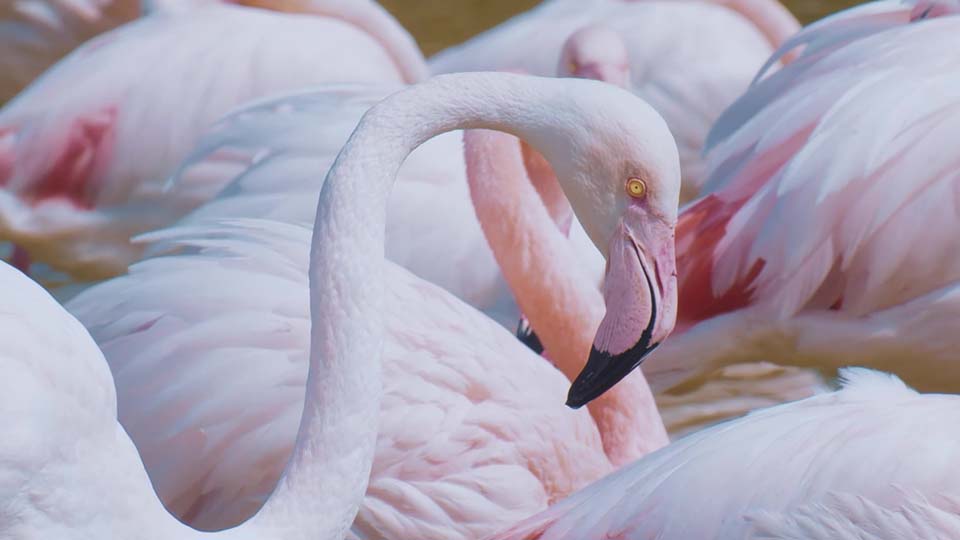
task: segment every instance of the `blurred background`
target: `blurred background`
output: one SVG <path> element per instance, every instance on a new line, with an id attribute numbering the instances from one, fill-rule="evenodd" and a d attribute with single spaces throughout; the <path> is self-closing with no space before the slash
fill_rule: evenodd
<path id="1" fill-rule="evenodd" d="M 380 0 L 381 4 L 393 13 L 399 20 L 417 39 L 424 52 L 428 56 L 444 48 L 458 43 L 472 36 L 538 4 L 540 0 Z M 831 13 L 859 3 L 866 0 L 785 0 L 787 7 L 805 24 Z"/>

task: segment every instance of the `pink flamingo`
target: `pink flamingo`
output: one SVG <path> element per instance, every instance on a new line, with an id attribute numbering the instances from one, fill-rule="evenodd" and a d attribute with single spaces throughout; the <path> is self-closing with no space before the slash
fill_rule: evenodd
<path id="1" fill-rule="evenodd" d="M 770 408 L 686 437 L 622 469 L 490 540 L 693 539 L 739 540 L 744 539 L 830 540 L 847 539 L 897 540 L 905 538 L 957 538 L 960 532 L 960 479 L 948 465 L 960 457 L 955 435 L 942 427 L 960 419 L 960 398 L 954 395 L 922 395 L 908 388 L 896 377 L 859 368 L 843 369 L 841 390 Z"/>
<path id="2" fill-rule="evenodd" d="M 650 221 L 649 212 L 675 211 L 679 187 L 679 162 L 667 127 L 654 111 L 627 92 L 595 82 L 531 78 L 504 74 L 464 74 L 442 77 L 400 93 L 368 112 L 326 177 L 317 230 L 328 229 L 319 245 L 345 262 L 338 270 L 313 267 L 313 281 L 337 272 L 358 284 L 375 279 L 392 300 L 374 311 L 343 313 L 353 319 L 384 318 L 387 383 L 377 454 L 368 495 L 354 528 L 360 536 L 474 537 L 496 531 L 611 470 L 594 423 L 586 414 L 574 416 L 560 404 L 568 380 L 500 327 L 442 291 L 389 264 L 390 274 L 377 273 L 384 241 L 360 248 L 370 233 L 368 208 L 360 219 L 349 208 L 359 200 L 385 213 L 387 192 L 376 183 L 392 177 L 411 150 L 438 132 L 467 127 L 511 129 L 548 158 L 571 199 L 582 203 L 577 215 L 623 207 L 624 217 L 604 216 L 591 220 L 618 250 L 626 241 L 647 253 L 642 264 L 611 266 L 612 276 L 624 271 L 652 284 L 657 304 L 638 294 L 635 315 L 653 321 L 656 344 L 670 329 L 673 298 L 670 280 L 655 284 L 648 272 L 670 275 L 667 223 Z M 247 517 L 271 489 L 291 448 L 302 388 L 309 316 L 304 296 L 307 228 L 268 220 L 235 219 L 210 223 L 194 222 L 152 235 L 158 250 L 173 249 L 179 254 L 147 260 L 131 267 L 131 274 L 93 287 L 71 302 L 70 308 L 97 335 L 117 380 L 120 418 L 138 445 L 162 499 L 175 513 L 203 526 L 220 526 Z M 618 405 L 623 421 L 644 421 L 651 431 L 648 447 L 663 445 L 665 436 L 647 391 L 630 402 L 644 411 Z M 592 333 L 577 332 L 577 338 L 562 336 L 575 349 L 559 360 L 586 353 Z M 623 452 L 644 452 L 636 433 L 621 429 L 618 435 Z M 559 286 L 570 301 L 592 290 L 571 288 L 556 280 L 539 285 L 549 293 Z M 504 187 L 499 205 L 510 205 L 521 181 Z M 506 171 L 523 171 L 517 146 Z M 313 320 L 338 314 L 313 303 Z M 529 306 L 534 321 L 553 305 Z M 550 258 L 539 258 L 528 271 L 549 267 Z M 497 155 L 471 161 L 479 167 L 501 158 Z M 609 145 L 587 144 L 600 135 Z M 540 221 L 559 234 L 545 215 Z M 240 282 L 250 294 L 236 295 Z"/>
<path id="3" fill-rule="evenodd" d="M 426 75 L 426 67 L 411 37 L 374 1 L 304 0 L 275 3 L 264 0 L 233 3 L 209 0 L 189 6 L 176 0 L 156 3 L 152 14 L 86 42 L 0 111 L 0 236 L 21 245 L 33 258 L 87 281 L 121 273 L 141 250 L 128 242 L 133 234 L 168 224 L 217 192 L 226 180 L 222 168 L 210 168 L 177 189 L 165 189 L 163 184 L 206 128 L 230 109 L 253 98 L 333 81 L 414 82 Z M 258 7 L 275 4 L 287 11 L 272 11 Z M 341 54 L 346 45 L 352 54 Z"/>
<path id="4" fill-rule="evenodd" d="M 775 0 L 688 1 L 550 0 L 460 45 L 438 53 L 428 61 L 434 73 L 515 69 L 538 75 L 552 75 L 565 40 L 578 28 L 596 24 L 606 25 L 619 32 L 627 46 L 632 75 L 629 88 L 652 105 L 667 121 L 679 147 L 684 186 L 681 198 L 686 201 L 696 197 L 705 179 L 702 149 L 708 130 L 723 110 L 745 91 L 758 70 L 776 47 L 801 27 L 787 10 Z"/>

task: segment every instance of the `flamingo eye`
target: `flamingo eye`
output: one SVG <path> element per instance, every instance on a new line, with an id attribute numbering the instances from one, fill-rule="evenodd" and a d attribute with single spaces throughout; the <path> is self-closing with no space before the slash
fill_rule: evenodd
<path id="1" fill-rule="evenodd" d="M 626 186 L 627 194 L 636 199 L 642 198 L 646 195 L 647 189 L 646 183 L 642 180 L 638 178 L 633 177 L 628 179 Z"/>
<path id="2" fill-rule="evenodd" d="M 579 68 L 578 62 L 574 61 L 570 61 L 568 65 L 569 72 L 572 74 L 575 74 Z"/>

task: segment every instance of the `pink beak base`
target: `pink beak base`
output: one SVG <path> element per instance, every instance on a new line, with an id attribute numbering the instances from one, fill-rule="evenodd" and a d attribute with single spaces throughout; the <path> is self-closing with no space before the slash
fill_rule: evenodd
<path id="1" fill-rule="evenodd" d="M 610 245 L 604 289 L 604 294 L 607 310 L 598 330 L 587 364 L 571 386 L 566 404 L 573 408 L 579 408 L 600 396 L 638 367 L 646 356 L 658 346 L 671 332 L 676 322 L 677 292 L 673 229 L 652 220 L 645 220 L 638 235 L 645 241 L 640 244 L 622 222 Z"/>

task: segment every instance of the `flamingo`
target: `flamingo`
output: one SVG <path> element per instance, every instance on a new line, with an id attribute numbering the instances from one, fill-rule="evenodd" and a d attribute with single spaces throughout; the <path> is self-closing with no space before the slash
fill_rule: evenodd
<path id="1" fill-rule="evenodd" d="M 686 202 L 697 196 L 705 179 L 705 166 L 701 154 L 708 130 L 723 110 L 746 90 L 757 71 L 776 48 L 801 27 L 795 18 L 775 0 L 659 1 L 595 0 L 589 3 L 572 0 L 550 0 L 462 44 L 440 52 L 428 61 L 434 73 L 515 69 L 538 75 L 553 75 L 564 42 L 576 29 L 595 24 L 607 25 L 620 33 L 627 45 L 632 76 L 629 88 L 652 105 L 667 121 L 679 147 L 684 185 L 681 197 Z"/>
<path id="2" fill-rule="evenodd" d="M 227 180 L 216 166 L 174 190 L 164 190 L 164 182 L 212 122 L 236 106 L 254 98 L 335 81 L 414 82 L 426 76 L 426 66 L 411 37 L 373 1 L 311 0 L 272 2 L 265 0 L 184 2 L 171 0 L 148 4 L 151 14 L 87 42 L 0 110 L 0 236 L 20 245 L 35 259 L 82 280 L 99 279 L 122 273 L 141 251 L 129 242 L 130 235 L 166 225 L 216 193 Z M 283 12 L 261 8 L 275 4 Z M 341 54 L 344 47 L 350 47 L 350 56 Z"/>
<path id="3" fill-rule="evenodd" d="M 713 370 L 733 363 L 760 359 L 819 369 L 827 373 L 847 364 L 895 371 L 911 385 L 924 391 L 954 391 L 960 382 L 952 357 L 959 344 L 948 324 L 960 314 L 960 260 L 949 232 L 958 227 L 956 206 L 960 161 L 942 145 L 955 139 L 960 91 L 953 68 L 960 56 L 941 49 L 960 29 L 956 3 L 882 1 L 858 7 L 810 26 L 784 47 L 806 44 L 801 57 L 775 74 L 766 74 L 720 118 L 711 137 L 711 193 L 682 210 L 677 230 L 680 332 L 647 359 L 645 373 L 656 392 L 696 383 Z"/>
<path id="4" fill-rule="evenodd" d="M 136 441 L 162 499 L 175 514 L 206 528 L 234 523 L 254 512 L 275 482 L 290 451 L 303 376 L 307 307 L 303 301 L 306 227 L 261 219 L 236 218 L 204 224 L 194 222 L 152 235 L 154 244 L 179 253 L 134 264 L 130 273 L 84 291 L 68 306 L 99 340 L 117 380 L 120 419 Z M 495 532 L 613 469 L 590 415 L 571 416 L 560 399 L 569 380 L 499 326 L 435 287 L 389 264 L 392 274 L 375 278 L 398 299 L 375 311 L 386 321 L 387 389 L 370 489 L 353 530 L 360 536 L 476 537 Z M 669 223 L 677 204 L 680 165 L 667 127 L 655 112 L 628 92 L 593 81 L 540 79 L 506 74 L 460 74 L 440 77 L 397 94 L 367 112 L 326 178 L 321 199 L 337 188 L 372 190 L 371 194 L 341 193 L 336 196 L 379 206 L 376 174 L 392 179 L 409 151 L 437 133 L 467 127 L 508 129 L 527 140 L 553 164 L 562 185 L 581 206 L 577 215 L 623 207 L 624 218 L 610 215 L 592 221 L 618 250 L 631 230 L 648 266 L 670 276 Z M 657 342 L 670 331 L 673 296 L 669 278 L 655 285 L 644 266 L 620 263 L 611 272 L 632 272 L 652 284 L 656 302 L 638 295 L 636 316 L 649 318 Z M 346 205 L 343 199 L 327 198 L 321 204 L 320 219 L 337 219 L 333 230 L 354 247 L 342 270 L 352 279 L 366 279 L 354 267 L 377 271 L 379 263 L 357 253 L 359 238 L 368 238 L 367 218 L 329 216 L 325 204 Z M 650 399 L 636 399 L 647 411 L 625 410 L 626 418 L 650 421 L 651 448 L 667 442 Z M 625 188 L 641 181 L 647 188 L 643 197 L 629 196 Z M 216 382 L 230 379 L 247 390 L 239 393 Z M 624 430 L 618 444 L 642 442 Z M 382 235 L 371 248 L 383 256 Z M 237 296 L 239 282 L 252 294 Z M 372 313 L 350 313 L 346 317 L 373 317 Z M 589 143 L 601 135 L 608 145 Z M 589 341 L 576 347 L 588 351 Z"/>
<path id="5" fill-rule="evenodd" d="M 538 515 L 490 539 L 495 540 L 687 539 L 881 540 L 957 538 L 960 533 L 960 481 L 950 464 L 960 457 L 954 435 L 942 427 L 960 419 L 960 398 L 954 395 L 917 394 L 896 377 L 860 368 L 849 368 L 841 371 L 842 389 L 756 412 L 686 437 L 593 484 Z"/>
<path id="6" fill-rule="evenodd" d="M 0 105 L 11 99 L 45 70 L 83 42 L 103 32 L 136 18 L 139 10 L 138 0 L 11 0 L 0 5 Z"/>

